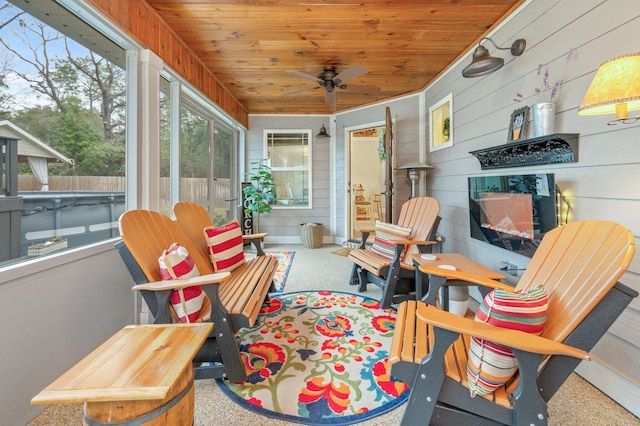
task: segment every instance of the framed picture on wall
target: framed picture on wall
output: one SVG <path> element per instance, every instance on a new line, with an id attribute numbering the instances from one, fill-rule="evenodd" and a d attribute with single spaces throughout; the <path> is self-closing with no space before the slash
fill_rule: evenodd
<path id="1" fill-rule="evenodd" d="M 516 110 L 515 109 L 511 115 L 508 130 L 508 141 L 515 141 L 526 138 L 530 107 L 526 106 Z"/>
<path id="2" fill-rule="evenodd" d="M 431 152 L 453 146 L 453 135 L 452 92 L 429 108 L 429 147 Z"/>

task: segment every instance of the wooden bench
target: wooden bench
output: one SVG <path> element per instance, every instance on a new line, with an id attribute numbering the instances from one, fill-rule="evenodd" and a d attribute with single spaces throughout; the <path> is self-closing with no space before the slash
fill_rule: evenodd
<path id="1" fill-rule="evenodd" d="M 278 263 L 277 258 L 269 255 L 257 256 L 229 273 L 215 274 L 206 247 L 203 233 L 200 239 L 193 241 L 178 223 L 159 213 L 145 210 L 131 210 L 122 215 L 119 222 L 122 242 L 116 245 L 136 284 L 134 289 L 140 291 L 154 318 L 154 323 L 167 323 L 175 320 L 169 300 L 172 289 L 178 284 L 176 280 L 162 281 L 158 264 L 158 256 L 174 242 L 181 244 L 189 251 L 201 276 L 187 281 L 202 285 L 211 305 L 209 320 L 214 323 L 214 328 L 209 338 L 195 358 L 196 363 L 207 363 L 196 368 L 196 379 L 207 378 L 224 378 L 234 381 L 245 381 L 246 375 L 240 358 L 239 343 L 235 337 L 240 328 L 254 326 L 258 314 L 268 295 Z"/>
<path id="2" fill-rule="evenodd" d="M 173 211 L 176 221 L 185 234 L 205 252 L 209 252 L 203 232 L 204 228 L 212 226 L 213 224 L 209 215 L 206 209 L 200 205 L 192 202 L 181 201 L 174 204 Z M 257 256 L 261 256 L 266 255 L 262 247 L 263 239 L 269 234 L 265 233 L 258 233 L 256 234 L 247 234 L 243 235 L 243 240 L 251 243 L 255 249 Z"/>
<path id="3" fill-rule="evenodd" d="M 628 268 L 634 253 L 634 238 L 630 231 L 619 225 L 605 221 L 583 221 L 565 225 L 546 234 L 515 289 L 519 290 L 534 285 L 544 285 L 549 299 L 546 322 L 541 336 L 496 327 L 446 312 L 420 301 L 405 301 L 399 306 L 389 359 L 392 375 L 406 382 L 412 388 L 402 425 L 432 424 L 472 424 L 476 425 L 503 424 L 547 424 L 546 404 L 582 360 L 589 359 L 588 353 L 638 293 L 617 281 Z M 467 358 L 470 336 L 486 339 L 512 349 L 518 363 L 519 371 L 510 381 L 489 395 L 470 397 L 467 380 Z M 467 281 L 471 284 L 502 288 L 503 284 L 484 277 L 458 271 L 450 271 L 423 263 L 419 268 L 422 273 Z"/>

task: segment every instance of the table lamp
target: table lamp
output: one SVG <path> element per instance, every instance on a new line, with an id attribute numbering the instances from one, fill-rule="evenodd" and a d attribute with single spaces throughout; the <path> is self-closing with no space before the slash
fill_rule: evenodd
<path id="1" fill-rule="evenodd" d="M 419 163 L 416 162 L 412 163 L 408 163 L 400 166 L 395 169 L 398 170 L 406 170 L 407 174 L 407 179 L 409 180 L 411 187 L 411 198 L 415 198 L 416 195 L 415 190 L 415 186 L 420 176 L 421 171 L 431 169 L 434 167 L 430 165 L 425 163 Z"/>
<path id="2" fill-rule="evenodd" d="M 640 110 L 640 57 L 640 53 L 635 53 L 614 58 L 603 63 L 599 68 L 578 110 L 578 115 L 592 115 L 615 114 L 616 118 L 608 122 L 608 125 L 614 125 L 618 123 L 631 124 L 639 120 L 640 116 L 629 118 L 628 111 Z"/>

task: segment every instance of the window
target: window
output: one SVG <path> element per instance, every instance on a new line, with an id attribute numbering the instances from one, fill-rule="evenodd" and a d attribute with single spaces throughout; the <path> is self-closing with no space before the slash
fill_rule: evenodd
<path id="1" fill-rule="evenodd" d="M 171 208 L 172 206 L 170 181 L 171 171 L 171 84 L 166 78 L 160 78 L 160 159 L 159 157 L 160 164 L 160 212 L 167 216 L 171 216 Z"/>
<path id="2" fill-rule="evenodd" d="M 236 192 L 234 191 L 236 170 L 235 166 L 234 143 L 234 132 L 218 122 L 213 121 L 213 194 L 212 198 L 214 210 L 213 220 L 215 225 L 222 225 L 235 217 L 238 200 L 235 196 Z"/>
<path id="3" fill-rule="evenodd" d="M 276 188 L 276 199 L 274 203 L 276 207 L 291 208 L 311 208 L 311 139 L 311 130 L 265 130 L 266 159 L 271 167 Z"/>
<path id="4" fill-rule="evenodd" d="M 180 199 L 195 201 L 207 207 L 217 224 L 236 216 L 238 142 L 244 139 L 244 131 L 209 99 L 186 84 L 181 76 L 166 67 L 159 73 L 158 62 L 152 52 L 146 56 L 142 47 L 79 0 L 46 0 L 35 2 L 27 0 L 0 0 L 0 138 L 19 139 L 17 156 L 0 145 L 0 177 L 17 170 L 17 194 L 6 194 L 7 177 L 0 178 L 0 223 L 7 223 L 7 215 L 12 215 L 10 225 L 0 230 L 0 267 L 67 248 L 80 247 L 118 237 L 118 217 L 128 208 L 152 208 L 170 216 L 172 205 Z M 138 151 L 140 129 L 150 136 L 148 150 Z M 135 119 L 139 113 L 150 119 L 143 124 Z M 157 104 L 154 89 L 160 76 Z M 136 108 L 126 108 L 129 100 L 136 101 Z M 144 105 L 160 109 L 144 111 Z M 151 102 L 141 102 L 144 95 Z"/>
<path id="5" fill-rule="evenodd" d="M 1 261 L 14 262 L 112 238 L 118 236 L 117 221 L 125 206 L 126 50 L 56 3 L 48 3 L 46 13 L 30 2 L 0 0 L 0 134 L 18 139 L 17 162 L 17 196 L 20 200 L 19 219 L 11 222 L 12 231 L 18 230 L 20 241 L 18 250 L 7 251 L 0 247 Z M 8 205 L 12 200 L 0 196 L 0 204 Z M 0 245 L 8 242 L 3 236 Z"/>
<path id="6" fill-rule="evenodd" d="M 235 165 L 236 157 L 234 148 L 237 132 L 229 128 L 213 117 L 206 109 L 189 97 L 185 97 L 180 118 L 181 126 L 180 149 L 180 200 L 197 203 L 206 208 L 212 218 L 214 225 L 222 225 L 235 218 L 237 201 L 235 186 Z"/>
<path id="7" fill-rule="evenodd" d="M 190 108 L 182 107 L 180 116 L 181 122 L 180 155 L 180 200 L 188 201 L 202 205 L 206 207 L 209 193 L 209 148 L 209 121 L 198 112 Z"/>

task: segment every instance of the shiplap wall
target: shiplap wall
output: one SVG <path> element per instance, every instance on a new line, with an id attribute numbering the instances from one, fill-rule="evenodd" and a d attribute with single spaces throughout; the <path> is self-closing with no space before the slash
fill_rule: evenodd
<path id="1" fill-rule="evenodd" d="M 329 129 L 329 119 L 325 116 L 283 116 L 249 115 L 249 129 L 246 136 L 245 171 L 250 172 L 252 162 L 264 159 L 264 150 L 263 129 L 279 130 L 312 130 L 312 188 L 311 195 L 313 208 L 275 208 L 269 215 L 261 215 L 260 222 L 260 231 L 270 233 L 265 242 L 272 243 L 301 243 L 299 224 L 310 222 L 324 224 L 323 241 L 332 242 L 331 234 L 330 195 L 330 139 L 317 139 L 315 136 L 323 124 Z"/>
<path id="2" fill-rule="evenodd" d="M 529 259 L 471 239 L 469 233 L 467 178 L 472 175 L 498 175 L 513 172 L 554 172 L 557 183 L 572 205 L 571 220 L 596 219 L 612 220 L 627 226 L 636 236 L 640 234 L 640 124 L 606 126 L 612 116 L 594 117 L 577 116 L 577 110 L 599 64 L 615 56 L 636 52 L 640 13 L 638 0 L 534 0 L 529 2 L 492 34 L 496 43 L 505 47 L 518 38 L 526 38 L 527 48 L 522 57 L 512 58 L 507 51 L 489 51 L 506 59 L 504 68 L 487 76 L 467 80 L 461 76 L 461 69 L 471 61 L 469 57 L 456 65 L 426 91 L 425 109 L 452 91 L 454 114 L 453 123 L 454 147 L 430 153 L 429 162 L 437 168 L 427 176 L 428 191 L 442 202 L 442 221 L 439 232 L 445 237 L 444 250 L 459 252 L 492 267 L 498 260 L 507 260 L 525 268 Z M 563 79 L 557 105 L 556 132 L 580 134 L 579 159 L 577 163 L 534 167 L 481 171 L 478 162 L 468 151 L 499 145 L 506 142 L 508 124 L 511 112 L 524 104 L 530 105 L 537 102 L 534 89 L 538 83 L 536 72 L 539 64 L 548 65 L 551 80 Z M 635 299 L 593 351 L 599 361 L 589 363 L 583 362 L 578 372 L 636 414 L 640 413 L 637 402 L 640 397 L 640 300 Z M 634 261 L 621 281 L 640 292 L 640 256 L 637 252 Z M 523 104 L 513 103 L 516 92 L 525 95 Z M 574 58 L 567 60 L 568 52 L 574 48 Z"/>

